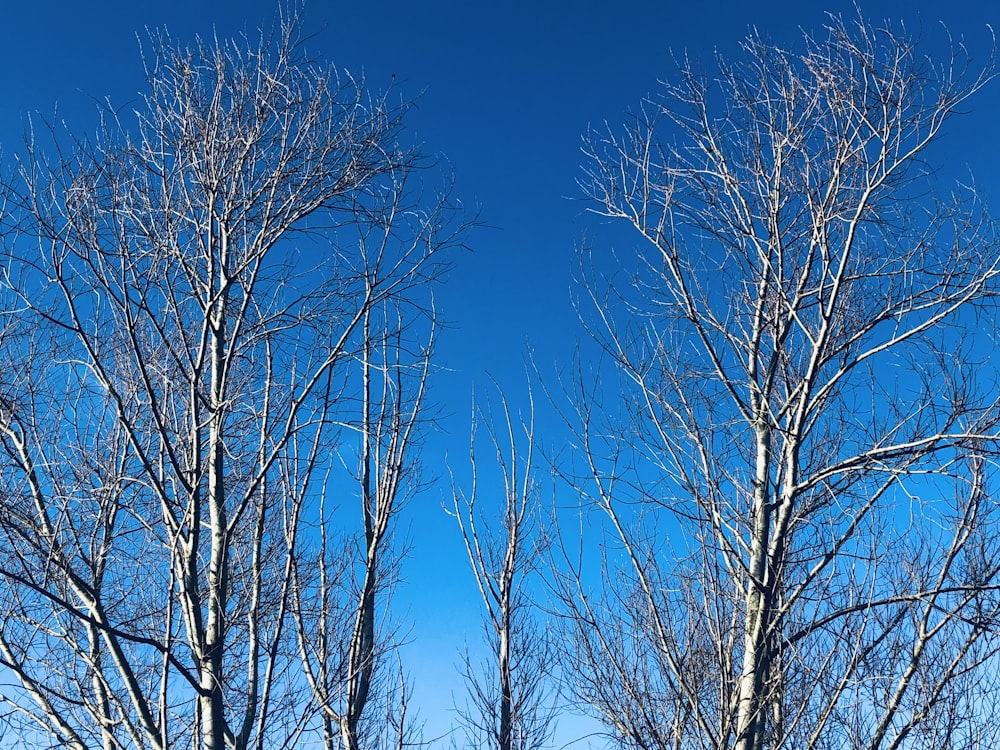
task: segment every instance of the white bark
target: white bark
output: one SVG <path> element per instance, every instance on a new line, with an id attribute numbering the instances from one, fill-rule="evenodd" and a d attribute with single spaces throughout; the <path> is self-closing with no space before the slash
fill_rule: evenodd
<path id="1" fill-rule="evenodd" d="M 536 608 L 529 595 L 530 577 L 537 571 L 545 551 L 544 531 L 541 527 L 540 489 L 536 477 L 534 405 L 529 393 L 529 415 L 516 421 L 502 391 L 499 397 L 499 415 L 491 409 L 474 406 L 470 456 L 471 474 L 468 491 L 453 486 L 453 506 L 483 606 L 489 656 L 485 663 L 476 663 L 466 654 L 464 670 L 469 693 L 468 706 L 460 711 L 469 744 L 501 750 L 534 750 L 544 747 L 550 736 L 553 718 L 552 695 L 548 684 L 554 664 L 554 651 L 533 613 Z M 483 491 L 476 440 L 479 429 L 486 429 L 488 451 L 493 452 L 500 477 L 488 483 L 497 487 L 496 492 Z M 490 494 L 498 498 L 498 503 L 489 503 Z"/>
<path id="2" fill-rule="evenodd" d="M 585 558 L 569 556 L 561 579 L 577 696 L 605 719 L 612 733 L 629 747 L 689 748 L 957 747 L 978 732 L 978 712 L 998 699 L 989 671 L 996 663 L 1000 576 L 997 516 L 986 500 L 998 447 L 998 401 L 978 375 L 991 367 L 978 359 L 969 320 L 988 330 L 1000 283 L 1000 257 L 995 230 L 970 192 L 955 201 L 934 198 L 926 156 L 948 119 L 994 76 L 992 61 L 976 72 L 959 49 L 940 65 L 927 63 L 905 34 L 833 18 L 828 29 L 793 52 L 751 37 L 737 62 L 719 60 L 717 79 L 706 78 L 686 63 L 658 101 L 645 106 L 625 134 L 593 140 L 586 189 L 598 213 L 631 227 L 645 249 L 628 285 L 611 286 L 585 266 L 596 337 L 617 369 L 624 398 L 616 410 L 609 407 L 606 371 L 586 382 L 581 368 L 571 385 L 578 437 L 588 472 L 564 472 L 604 512 L 617 543 L 606 548 L 605 589 L 595 592 Z"/>
<path id="3" fill-rule="evenodd" d="M 260 750 L 323 735 L 319 697 L 304 694 L 292 608 L 298 596 L 295 568 L 314 552 L 326 482 L 341 465 L 334 449 L 344 429 L 368 430 L 347 389 L 373 337 L 378 349 L 387 331 L 362 325 L 376 309 L 400 311 L 405 324 L 383 318 L 401 349 L 429 336 L 433 314 L 427 284 L 434 279 L 437 251 L 452 241 L 446 200 L 423 203 L 407 181 L 418 160 L 396 144 L 405 107 L 369 95 L 360 83 L 315 68 L 303 58 L 299 20 L 292 17 L 257 48 L 224 44 L 180 49 L 156 36 L 145 62 L 151 91 L 137 107 L 135 125 L 109 118 L 94 141 L 33 137 L 22 160 L 14 217 L 19 231 L 4 243 L 2 355 L 11 365 L 0 378 L 0 475 L 7 493 L 0 517 L 0 662 L 21 684 L 1 699 L 55 741 L 77 747 Z M 350 591 L 336 588 L 324 595 L 347 597 Z M 384 478 L 397 464 L 377 465 Z"/>

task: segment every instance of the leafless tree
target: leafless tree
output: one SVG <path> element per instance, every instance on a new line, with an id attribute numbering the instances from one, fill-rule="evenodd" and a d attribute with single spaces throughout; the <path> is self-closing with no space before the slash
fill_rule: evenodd
<path id="1" fill-rule="evenodd" d="M 585 500 L 584 541 L 604 532 L 602 544 L 570 555 L 579 538 L 564 528 L 560 587 L 566 608 L 568 669 L 576 696 L 598 714 L 622 745 L 640 748 L 959 748 L 995 746 L 1000 636 L 1000 519 L 995 499 L 998 417 L 991 335 L 1000 280 L 1000 252 L 994 227 L 969 187 L 939 198 L 932 149 L 944 126 L 994 75 L 993 61 L 975 68 L 960 44 L 948 60 L 929 60 L 904 32 L 834 17 L 824 31 L 787 50 L 752 35 L 737 61 L 719 59 L 712 74 L 685 60 L 658 100 L 645 104 L 623 132 L 592 138 L 585 189 L 597 214 L 629 227 L 640 244 L 637 264 L 608 279 L 606 260 L 593 252 L 585 265 L 585 321 L 620 379 L 580 367 L 568 381 L 582 464 L 564 469 Z"/>
<path id="2" fill-rule="evenodd" d="M 502 390 L 499 397 L 500 414 L 473 406 L 473 433 L 470 442 L 470 490 L 453 489 L 454 509 L 483 605 L 488 657 L 483 662 L 465 654 L 464 673 L 469 691 L 469 704 L 461 713 L 470 747 L 504 750 L 535 750 L 544 746 L 551 733 L 554 710 L 549 682 L 555 656 L 547 635 L 536 622 L 528 590 L 529 577 L 542 560 L 545 542 L 540 523 L 541 505 L 540 490 L 536 477 L 533 402 L 527 420 L 515 420 Z M 488 436 L 488 450 L 494 454 L 501 502 L 483 511 L 481 485 L 483 478 L 477 455 L 476 439 L 478 430 L 484 426 Z"/>
<path id="3" fill-rule="evenodd" d="M 452 214 L 443 198 L 425 199 L 414 179 L 421 160 L 400 142 L 405 104 L 369 94 L 360 80 L 339 76 L 306 56 L 299 18 L 293 12 L 257 43 L 245 39 L 182 47 L 155 35 L 145 59 L 149 92 L 134 109 L 135 120 L 110 112 L 95 139 L 36 133 L 22 158 L 13 214 L 19 233 L 4 246 L 3 373 L 0 377 L 0 668 L 15 679 L 0 697 L 17 736 L 80 750 L 87 748 L 283 748 L 323 740 L 330 698 L 314 681 L 316 655 L 300 637 L 333 607 L 361 624 L 330 634 L 322 658 L 347 665 L 338 673 L 351 697 L 336 730 L 351 749 L 350 731 L 378 701 L 376 686 L 392 693 L 396 672 L 382 676 L 373 654 L 389 648 L 377 619 L 384 615 L 386 566 L 396 494 L 415 481 L 408 452 L 419 417 L 433 331 L 432 282 L 440 250 L 454 240 Z M 301 568 L 338 555 L 325 545 L 337 545 L 342 568 L 305 580 Z M 360 507 L 365 543 L 356 545 L 352 509 Z"/>
<path id="4" fill-rule="evenodd" d="M 398 646 L 386 608 L 388 595 L 399 576 L 400 550 L 394 535 L 394 522 L 402 502 L 419 485 L 415 462 L 410 453 L 423 413 L 433 337 L 414 356 L 407 356 L 401 340 L 411 326 L 397 305 L 381 305 L 365 313 L 359 374 L 361 379 L 361 413 L 355 481 L 360 489 L 361 528 L 339 544 L 332 540 L 345 537 L 343 521 L 323 504 L 318 517 L 319 544 L 312 556 L 304 554 L 293 560 L 293 610 L 305 674 L 323 712 L 324 743 L 327 748 L 343 747 L 347 750 L 381 747 L 405 747 L 409 739 L 406 723 L 405 680 L 395 681 L 395 670 L 380 669 Z"/>

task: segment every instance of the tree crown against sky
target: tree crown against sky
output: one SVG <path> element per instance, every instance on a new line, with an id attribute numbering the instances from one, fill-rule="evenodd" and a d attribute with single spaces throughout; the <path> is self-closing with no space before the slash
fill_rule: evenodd
<path id="1" fill-rule="evenodd" d="M 393 521 L 399 505 L 420 482 L 411 448 L 424 419 L 422 407 L 435 334 L 432 284 L 458 228 L 446 198 L 416 185 L 421 160 L 399 143 L 404 105 L 366 90 L 360 81 L 316 66 L 304 55 L 301 21 L 293 12 L 254 46 L 246 39 L 177 46 L 166 36 L 153 36 L 145 60 L 150 92 L 129 117 L 108 115 L 96 138 L 78 138 L 36 128 L 10 186 L 12 231 L 5 239 L 2 350 L 11 367 L 0 389 L 0 447 L 4 480 L 0 574 L 4 587 L 0 663 L 15 686 L 3 698 L 10 727 L 22 740 L 41 735 L 70 747 L 251 748 L 292 746 L 302 739 L 348 748 L 405 741 L 403 684 L 392 678 L 393 635 L 382 615 L 397 574 L 399 553 Z"/>
<path id="2" fill-rule="evenodd" d="M 991 370 L 970 323 L 990 314 L 994 282 L 992 224 L 978 208 L 934 200 L 921 144 L 986 80 L 936 49 L 927 61 L 898 30 L 852 24 L 857 14 L 796 46 L 752 38 L 738 54 L 684 68 L 607 143 L 590 142 L 590 206 L 639 234 L 615 234 L 616 257 L 597 245 L 598 271 L 620 266 L 615 287 L 584 286 L 597 308 L 584 320 L 618 371 L 572 400 L 579 470 L 559 462 L 561 503 L 578 491 L 605 516 L 612 542 L 586 537 L 587 559 L 610 584 L 604 599 L 558 545 L 547 549 L 571 675 L 562 693 L 602 718 L 617 741 L 637 746 L 821 746 L 845 739 L 877 746 L 973 738 L 965 695 L 991 696 L 972 665 L 992 658 L 993 578 L 990 553 L 993 404 L 982 399 Z M 12 311 L 4 336 L 20 376 L 8 379 L 7 470 L 31 511 L 5 519 L 14 538 L 75 553 L 53 557 L 52 580 L 84 568 L 50 604 L 63 609 L 52 652 L 80 670 L 56 672 L 48 709 L 26 686 L 20 696 L 70 738 L 79 714 L 101 717 L 87 732 L 140 744 L 191 736 L 217 747 L 309 736 L 349 747 L 405 740 L 402 711 L 410 697 L 383 596 L 401 573 L 393 531 L 426 395 L 432 327 L 426 250 L 450 243 L 436 201 L 411 203 L 410 110 L 340 78 L 260 55 L 242 41 L 165 52 L 148 66 L 155 93 L 138 107 L 147 130 L 108 121 L 105 136 L 29 153 L 11 203 L 19 234 L 10 236 Z M 503 626 L 504 596 L 491 600 L 489 581 L 541 567 L 541 549 L 518 545 L 518 503 L 538 501 L 523 448 L 560 441 L 553 420 L 542 418 L 524 447 L 514 427 L 497 460 L 520 473 L 521 491 L 504 493 L 512 516 L 476 527 L 486 548 L 537 557 L 479 559 L 478 575 L 500 656 L 552 642 Z M 173 613 L 125 589 L 157 556 L 131 554 L 138 537 L 162 552 L 163 591 L 177 590 Z M 8 662 L 40 655 L 42 641 L 17 638 L 16 625 L 46 615 L 29 587 L 13 598 Z M 479 725 L 485 736 L 538 745 L 512 725 L 518 711 L 502 710 Z M 158 690 L 116 689 L 130 670 L 162 677 Z M 507 699 L 522 676 L 479 688 Z M 430 518 L 438 503 L 422 496 L 410 508 Z M 148 564 L 116 578 L 114 560 Z M 206 512 L 201 547 L 188 521 Z M 133 604 L 143 617 L 114 625 Z M 434 465 L 440 436 L 421 459 Z M 79 530 L 99 518 L 88 541 Z"/>
<path id="3" fill-rule="evenodd" d="M 598 214 L 631 226 L 641 245 L 625 283 L 588 275 L 586 316 L 620 388 L 620 401 L 579 369 L 570 383 L 582 469 L 571 481 L 606 517 L 613 575 L 595 590 L 587 586 L 586 565 L 569 566 L 562 580 L 578 699 L 600 711 L 624 744 L 637 747 L 947 747 L 983 745 L 982 713 L 995 703 L 999 575 L 993 494 L 999 418 L 992 336 L 1000 278 L 997 230 L 973 188 L 937 196 L 928 154 L 948 122 L 996 76 L 993 64 L 974 66 L 961 46 L 930 60 L 906 32 L 855 18 L 831 17 L 827 27 L 791 48 L 751 34 L 736 59 L 720 58 L 713 69 L 688 61 L 622 130 L 590 139 L 586 190 Z"/>

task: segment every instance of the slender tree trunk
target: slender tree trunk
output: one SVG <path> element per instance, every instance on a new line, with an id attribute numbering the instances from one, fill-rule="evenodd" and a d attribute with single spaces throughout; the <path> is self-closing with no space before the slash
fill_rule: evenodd
<path id="1" fill-rule="evenodd" d="M 225 622 L 229 581 L 228 516 L 226 505 L 225 460 L 225 350 L 227 343 L 227 301 L 228 293 L 226 236 L 212 237 L 215 227 L 211 227 L 207 240 L 209 248 L 217 241 L 221 247 L 215 284 L 217 298 L 210 312 L 211 401 L 209 418 L 208 457 L 209 519 L 211 534 L 210 561 L 208 575 L 208 606 L 202 672 L 202 687 L 206 721 L 204 729 L 205 750 L 225 750 L 225 705 L 223 693 Z"/>
<path id="2" fill-rule="evenodd" d="M 499 750 L 512 750 L 512 723 L 513 691 L 510 658 L 510 637 L 511 629 L 508 603 L 503 614 L 504 625 L 499 635 L 499 661 L 501 694 L 499 738 Z"/>
<path id="3" fill-rule="evenodd" d="M 769 562 L 768 558 L 771 520 L 769 496 L 771 437 L 769 427 L 761 423 L 756 429 L 756 470 L 752 508 L 753 519 L 749 573 L 747 582 L 743 663 L 737 689 L 736 750 L 757 750 L 762 736 L 762 695 L 767 676 L 771 666 L 767 646 L 768 617 L 771 607 Z"/>
<path id="4" fill-rule="evenodd" d="M 378 556 L 380 539 L 378 524 L 378 468 L 375 464 L 373 432 L 375 428 L 373 416 L 371 373 L 373 349 L 370 326 L 370 313 L 366 312 L 363 321 L 364 343 L 363 382 L 362 495 L 365 546 L 364 578 L 353 630 L 349 658 L 348 692 L 345 713 L 341 720 L 341 732 L 345 750 L 359 750 L 357 727 L 367 703 L 373 669 L 375 618 L 375 596 L 379 560 Z"/>

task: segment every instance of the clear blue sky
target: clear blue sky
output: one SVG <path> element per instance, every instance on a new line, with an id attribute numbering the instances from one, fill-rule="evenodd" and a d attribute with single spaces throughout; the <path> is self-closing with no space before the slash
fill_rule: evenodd
<path id="1" fill-rule="evenodd" d="M 734 55 L 751 25 L 785 46 L 797 44 L 800 28 L 817 29 L 827 11 L 854 14 L 852 1 L 779 2 L 595 0 L 498 2 L 311 0 L 305 14 L 307 27 L 318 32 L 310 48 L 338 66 L 365 75 L 371 87 L 381 89 L 392 81 L 419 103 L 408 124 L 426 152 L 444 156 L 457 176 L 455 197 L 480 210 L 485 226 L 469 235 L 474 252 L 455 256 L 453 274 L 438 296 L 442 311 L 453 324 L 441 341 L 441 363 L 451 371 L 440 375 L 436 394 L 445 411 L 444 434 L 430 442 L 424 461 L 435 474 L 445 475 L 445 453 L 463 465 L 467 454 L 469 395 L 473 381 L 485 385 L 488 372 L 520 393 L 526 344 L 544 372 L 568 362 L 581 331 L 570 303 L 575 252 L 584 231 L 596 227 L 575 197 L 581 162 L 581 135 L 591 126 L 616 123 L 673 72 L 671 53 Z M 198 34 L 224 37 L 268 23 L 276 6 L 269 0 L 101 1 L 39 0 L 5 3 L 0 38 L 0 142 L 7 157 L 17 152 L 28 112 L 57 113 L 78 133 L 94 129 L 97 99 L 125 105 L 144 88 L 137 40 L 147 28 L 166 27 L 178 42 Z M 462 640 L 479 638 L 475 591 L 466 574 L 454 523 L 440 508 L 447 488 L 443 483 L 409 508 L 413 546 L 405 585 L 398 600 L 413 627 L 407 654 L 415 684 L 415 705 L 427 721 L 428 737 L 447 727 L 448 717 L 440 712 L 462 688 L 453 666 Z M 992 42 L 987 23 L 1000 30 L 1000 7 L 984 0 L 878 0 L 862 7 L 868 18 L 904 21 L 914 32 L 922 26 L 930 39 L 941 39 L 939 20 L 958 38 L 964 38 L 976 59 L 986 58 Z M 971 169 L 987 198 L 1000 205 L 1000 85 L 995 84 L 974 100 L 972 114 L 953 123 L 945 140 L 949 169 Z"/>

